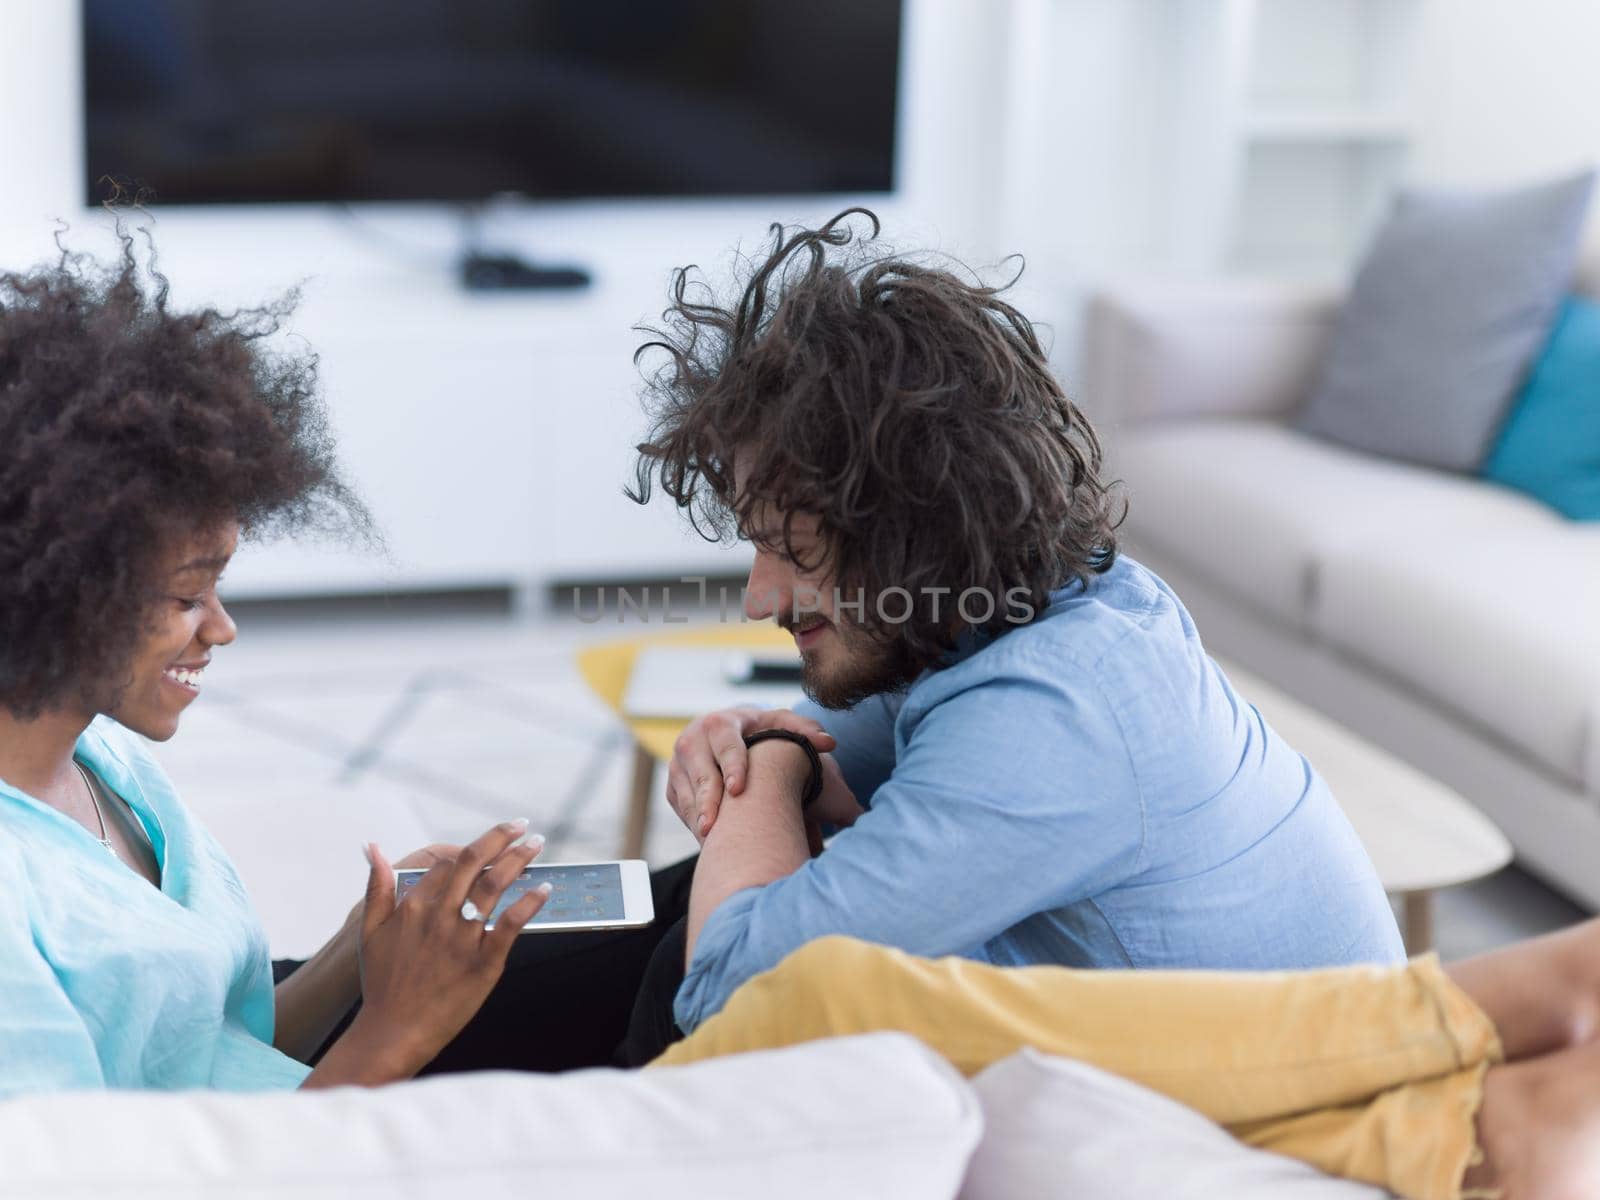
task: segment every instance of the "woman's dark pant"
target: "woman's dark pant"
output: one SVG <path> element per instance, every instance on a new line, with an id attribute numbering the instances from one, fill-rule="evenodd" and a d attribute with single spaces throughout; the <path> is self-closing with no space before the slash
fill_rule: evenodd
<path id="1" fill-rule="evenodd" d="M 420 1074 L 499 1069 L 551 1072 L 598 1066 L 642 1066 L 682 1036 L 672 1018 L 672 1004 L 684 974 L 686 915 L 696 859 L 692 858 L 651 874 L 656 921 L 645 929 L 606 933 L 527 934 L 518 938 L 502 978 L 475 1017 Z M 274 962 L 274 981 L 283 979 L 301 964 L 294 961 Z M 330 1045 L 349 1024 L 359 1003 L 329 1039 Z"/>

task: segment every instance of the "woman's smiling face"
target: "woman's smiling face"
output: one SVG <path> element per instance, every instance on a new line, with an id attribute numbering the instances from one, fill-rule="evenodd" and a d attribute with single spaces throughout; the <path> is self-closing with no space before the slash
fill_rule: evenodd
<path id="1" fill-rule="evenodd" d="M 202 674 L 215 647 L 233 642 L 237 630 L 216 593 L 219 579 L 237 545 L 238 527 L 231 522 L 221 528 L 186 540 L 170 555 L 161 595 L 156 599 L 148 629 L 131 663 L 125 688 L 108 713 L 124 726 L 154 741 L 168 741 L 176 732 L 184 709 L 199 695 Z"/>

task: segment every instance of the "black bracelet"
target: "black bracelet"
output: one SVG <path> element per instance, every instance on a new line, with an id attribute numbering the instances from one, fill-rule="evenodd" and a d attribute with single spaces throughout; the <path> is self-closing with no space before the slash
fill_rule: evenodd
<path id="1" fill-rule="evenodd" d="M 764 740 L 779 739 L 792 742 L 803 749 L 809 761 L 810 776 L 801 798 L 801 811 L 806 811 L 820 797 L 824 785 L 822 765 L 819 753 L 806 736 L 786 729 L 771 728 L 758 731 L 744 737 L 744 745 L 748 748 Z"/>

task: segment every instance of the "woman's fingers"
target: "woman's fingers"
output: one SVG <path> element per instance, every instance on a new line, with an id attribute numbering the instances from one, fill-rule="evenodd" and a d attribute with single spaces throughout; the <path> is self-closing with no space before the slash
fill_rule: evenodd
<path id="1" fill-rule="evenodd" d="M 524 844 L 510 847 L 489 867 L 481 873 L 469 893 L 468 898 L 486 918 L 493 913 L 506 889 L 516 881 L 525 867 L 534 859 L 543 848 L 543 836 L 534 834 Z"/>
<path id="2" fill-rule="evenodd" d="M 397 869 L 428 869 L 438 864 L 452 862 L 460 852 L 461 846 L 452 844 L 434 843 L 422 848 L 394 861 L 392 865 Z"/>
<path id="3" fill-rule="evenodd" d="M 545 883 L 523 895 L 497 921 L 494 929 L 487 932 L 484 938 L 484 947 L 496 969 L 502 968 L 506 957 L 524 926 L 541 910 L 551 893 L 550 885 Z"/>
<path id="4" fill-rule="evenodd" d="M 458 910 L 476 884 L 483 869 L 496 861 L 507 849 L 527 832 L 529 822 L 520 818 L 497 825 L 465 847 L 452 864 L 442 864 L 432 869 L 418 887 L 419 894 L 438 875 L 442 881 L 425 895 L 447 910 Z"/>
<path id="5" fill-rule="evenodd" d="M 369 874 L 362 917 L 362 935 L 367 939 L 392 913 L 396 904 L 395 891 L 396 884 L 393 870 L 375 843 L 368 843 L 362 848 L 369 866 Z"/>

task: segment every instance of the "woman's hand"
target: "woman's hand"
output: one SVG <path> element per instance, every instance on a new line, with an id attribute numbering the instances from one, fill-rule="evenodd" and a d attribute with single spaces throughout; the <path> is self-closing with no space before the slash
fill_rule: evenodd
<path id="1" fill-rule="evenodd" d="M 788 710 L 765 710 L 743 707 L 720 710 L 698 718 L 686 727 L 674 744 L 674 754 L 668 769 L 667 799 L 685 825 L 702 843 L 714 823 L 724 792 L 735 796 L 742 792 L 748 777 L 748 757 L 743 738 L 761 729 L 782 728 L 804 735 L 819 752 L 831 751 L 837 743 L 817 722 Z"/>
<path id="2" fill-rule="evenodd" d="M 429 869 L 440 864 L 453 863 L 461 853 L 462 847 L 453 844 L 435 843 L 412 852 L 393 862 L 392 866 L 396 869 Z"/>
<path id="3" fill-rule="evenodd" d="M 429 869 L 442 863 L 453 863 L 463 848 L 454 844 L 434 843 L 410 853 L 392 863 L 392 869 Z M 358 938 L 366 905 L 365 893 L 352 909 L 339 936 L 349 934 Z M 362 847 L 368 853 L 370 865 L 370 848 Z"/>
<path id="4" fill-rule="evenodd" d="M 469 898 L 481 914 L 491 913 L 502 894 L 542 849 L 542 838 L 515 845 L 527 829 L 525 820 L 501 824 L 459 851 L 454 860 L 435 864 L 402 901 L 395 900 L 395 872 L 375 845 L 368 848 L 371 868 L 361 925 L 360 958 L 363 1003 L 359 1015 L 307 1081 L 308 1085 L 385 1082 L 409 1077 L 434 1057 L 478 1010 L 503 971 L 506 959 L 521 929 L 544 906 L 549 889 L 534 890 L 518 900 L 488 931 L 482 920 L 466 920 L 461 910 Z"/>

